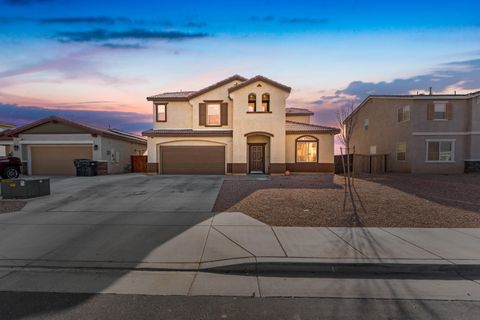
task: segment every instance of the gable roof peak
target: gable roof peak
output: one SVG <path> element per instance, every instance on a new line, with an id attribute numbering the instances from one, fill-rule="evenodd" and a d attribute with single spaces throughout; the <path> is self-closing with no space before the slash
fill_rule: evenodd
<path id="1" fill-rule="evenodd" d="M 261 75 L 257 75 L 257 76 L 251 78 L 239 84 L 228 89 L 229 94 L 230 93 L 239 89 L 247 86 L 257 81 L 262 81 L 280 89 L 289 93 L 291 92 L 291 87 L 282 84 L 266 77 Z"/>
<path id="2" fill-rule="evenodd" d="M 147 101 L 187 101 L 194 98 L 199 96 L 207 92 L 227 84 L 233 81 L 240 81 L 242 82 L 248 79 L 238 74 L 233 75 L 213 84 L 196 91 L 183 91 L 167 92 L 147 97 Z"/>

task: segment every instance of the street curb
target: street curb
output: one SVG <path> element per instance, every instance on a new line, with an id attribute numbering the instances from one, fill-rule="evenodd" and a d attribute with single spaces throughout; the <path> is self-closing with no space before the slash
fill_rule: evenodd
<path id="1" fill-rule="evenodd" d="M 18 263 L 0 263 L 0 268 L 9 269 L 64 270 L 91 271 L 134 271 L 157 272 L 202 272 L 248 274 L 276 274 L 280 273 L 313 274 L 329 274 L 333 275 L 352 274 L 372 274 L 383 275 L 401 274 L 434 275 L 449 274 L 480 275 L 480 264 L 463 264 L 441 263 L 431 264 L 413 263 L 349 262 L 292 262 L 286 261 L 252 262 L 226 261 L 222 261 L 203 263 L 178 263 L 170 265 L 165 264 L 157 265 L 143 265 L 132 263 L 127 264 L 107 263 L 50 263 L 44 264 L 38 263 L 34 264 Z"/>
<path id="2" fill-rule="evenodd" d="M 256 273 L 264 274 L 275 273 L 314 273 L 337 274 L 432 274 L 444 274 L 448 273 L 473 274 L 480 274 L 480 265 L 468 264 L 413 264 L 401 263 L 397 264 L 393 263 L 323 263 L 285 262 L 265 262 L 267 263 L 239 264 L 233 264 L 201 269 L 198 271 L 223 272 Z"/>

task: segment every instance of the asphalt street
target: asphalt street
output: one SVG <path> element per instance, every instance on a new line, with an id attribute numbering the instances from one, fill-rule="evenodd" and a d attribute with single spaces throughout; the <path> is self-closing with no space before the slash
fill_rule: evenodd
<path id="1" fill-rule="evenodd" d="M 0 292 L 0 311 L 1 319 L 104 319 L 196 319 L 290 319 L 294 320 L 315 319 L 407 319 L 477 319 L 480 312 L 480 302 L 462 301 L 397 300 L 367 299 L 292 298 L 249 298 L 227 297 L 191 297 L 101 294 L 97 295 L 76 294 L 7 292 Z"/>

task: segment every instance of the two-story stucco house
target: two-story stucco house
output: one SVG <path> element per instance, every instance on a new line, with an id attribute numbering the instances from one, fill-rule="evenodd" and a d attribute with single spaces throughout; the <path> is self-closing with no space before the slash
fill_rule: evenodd
<path id="1" fill-rule="evenodd" d="M 283 173 L 287 170 L 294 172 L 334 172 L 334 135 L 338 133 L 338 129 L 310 123 L 310 117 L 314 114 L 306 109 L 286 108 L 286 101 L 292 88 L 259 75 L 250 79 L 235 75 L 198 91 L 169 92 L 148 97 L 147 100 L 153 102 L 153 129 L 143 132 L 148 138 L 148 171 L 163 174 L 218 174 Z"/>
<path id="2" fill-rule="evenodd" d="M 373 95 L 366 98 L 346 120 L 354 123 L 351 142 L 351 146 L 355 146 L 356 153 L 363 154 L 387 154 L 387 171 L 396 172 L 429 173 L 458 173 L 480 171 L 480 91 L 468 94 L 440 95 Z"/>

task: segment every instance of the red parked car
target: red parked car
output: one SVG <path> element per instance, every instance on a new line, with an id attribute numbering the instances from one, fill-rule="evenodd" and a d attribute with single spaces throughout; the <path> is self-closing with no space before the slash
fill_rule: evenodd
<path id="1" fill-rule="evenodd" d="M 19 158 L 15 157 L 0 157 L 0 176 L 5 179 L 10 179 L 17 178 L 19 175 L 21 171 L 21 161 Z"/>

